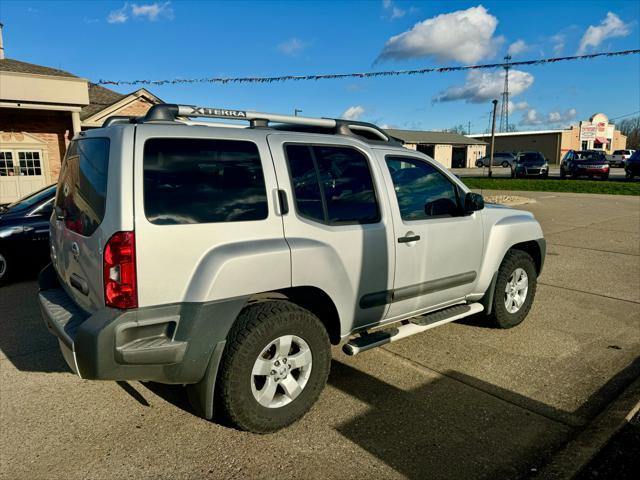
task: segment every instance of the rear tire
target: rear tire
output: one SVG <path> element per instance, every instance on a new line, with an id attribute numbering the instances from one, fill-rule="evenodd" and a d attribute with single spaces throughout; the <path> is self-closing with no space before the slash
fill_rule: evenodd
<path id="1" fill-rule="evenodd" d="M 0 251 L 0 286 L 4 285 L 8 282 L 11 275 L 12 269 L 12 260 L 6 252 Z"/>
<path id="2" fill-rule="evenodd" d="M 502 163 L 502 167 L 504 168 L 508 168 L 510 166 L 509 162 L 505 161 Z"/>
<path id="3" fill-rule="evenodd" d="M 215 391 L 217 403 L 223 415 L 237 428 L 257 433 L 268 433 L 284 428 L 301 418 L 313 405 L 325 386 L 330 369 L 331 355 L 329 338 L 324 326 L 317 317 L 310 312 L 294 304 L 284 301 L 269 301 L 252 304 L 243 310 L 228 335 L 225 349 L 221 362 Z M 305 361 L 304 367 L 295 367 Z"/>
<path id="4" fill-rule="evenodd" d="M 522 250 L 509 250 L 505 256 L 498 271 L 491 313 L 488 317 L 496 328 L 507 329 L 517 326 L 526 318 L 535 297 L 537 282 L 537 276 L 535 264 L 531 256 Z"/>

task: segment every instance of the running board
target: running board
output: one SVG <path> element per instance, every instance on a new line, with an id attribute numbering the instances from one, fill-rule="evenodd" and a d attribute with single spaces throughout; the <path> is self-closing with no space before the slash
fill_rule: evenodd
<path id="1" fill-rule="evenodd" d="M 454 321 L 484 311 L 483 305 L 479 303 L 473 303 L 466 305 L 457 305 L 434 312 L 410 319 L 408 323 L 399 326 L 373 332 L 361 334 L 360 336 L 350 340 L 343 346 L 343 352 L 348 355 L 352 356 L 370 349 L 390 343 L 430 329 L 440 325 Z"/>

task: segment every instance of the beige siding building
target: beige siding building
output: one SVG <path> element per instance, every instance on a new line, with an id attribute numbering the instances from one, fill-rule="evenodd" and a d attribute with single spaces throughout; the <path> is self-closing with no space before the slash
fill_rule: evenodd
<path id="1" fill-rule="evenodd" d="M 419 151 L 429 156 L 447 168 L 460 168 L 471 167 L 475 165 L 476 160 L 486 155 L 487 143 L 481 140 L 454 133 L 390 129 L 385 131 L 391 136 L 402 142 L 406 148 Z"/>
<path id="2" fill-rule="evenodd" d="M 565 129 L 500 133 L 495 134 L 495 152 L 540 151 L 551 164 L 558 164 L 566 152 L 570 150 L 600 150 L 610 155 L 613 151 L 626 148 L 627 137 L 616 129 L 614 124 L 610 123 L 608 117 L 601 113 L 597 113 L 588 120 L 581 121 L 577 124 Z M 491 143 L 491 134 L 476 134 L 469 137 Z"/>

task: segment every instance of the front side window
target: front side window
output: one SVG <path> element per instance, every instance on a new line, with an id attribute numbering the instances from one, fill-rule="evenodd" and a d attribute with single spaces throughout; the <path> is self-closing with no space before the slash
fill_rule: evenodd
<path id="1" fill-rule="evenodd" d="M 407 221 L 427 219 L 437 217 L 447 217 L 459 215 L 460 211 L 457 190 L 454 184 L 447 179 L 439 170 L 427 163 L 416 158 L 393 156 L 387 156 L 386 161 L 393 183 L 399 206 L 402 219 Z"/>
<path id="2" fill-rule="evenodd" d="M 63 216 L 66 228 L 84 236 L 92 235 L 104 218 L 106 197 L 109 149 L 109 140 L 105 138 L 88 138 L 71 142 L 67 151 L 59 181 L 55 207 Z"/>
<path id="3" fill-rule="evenodd" d="M 353 148 L 333 146 L 316 146 L 296 144 L 286 145 L 286 155 L 293 186 L 297 210 L 299 214 L 310 219 L 331 225 L 377 223 L 380 219 L 380 214 L 375 194 L 371 172 L 365 155 Z"/>
<path id="4" fill-rule="evenodd" d="M 261 161 L 257 146 L 253 142 L 229 140 L 157 138 L 147 140 L 144 147 L 144 208 L 147 219 L 154 224 L 187 224 L 262 220 L 268 217 L 268 204 Z"/>

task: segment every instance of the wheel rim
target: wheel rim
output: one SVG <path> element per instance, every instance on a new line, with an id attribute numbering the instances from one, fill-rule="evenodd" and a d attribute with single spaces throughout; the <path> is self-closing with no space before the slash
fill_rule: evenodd
<path id="1" fill-rule="evenodd" d="M 7 268 L 7 263 L 5 258 L 0 252 L 0 279 L 3 278 L 6 272 Z"/>
<path id="2" fill-rule="evenodd" d="M 528 277 L 526 271 L 521 268 L 516 268 L 511 275 L 506 283 L 505 290 L 504 302 L 506 310 L 510 313 L 515 313 L 520 310 L 526 299 L 528 291 Z"/>
<path id="3" fill-rule="evenodd" d="M 251 390 L 256 401 L 263 406 L 269 408 L 277 408 L 287 405 L 297 398 L 303 391 L 309 379 L 312 366 L 312 353 L 307 343 L 300 337 L 293 335 L 284 335 L 273 340 L 263 349 L 254 364 L 251 376 Z"/>

